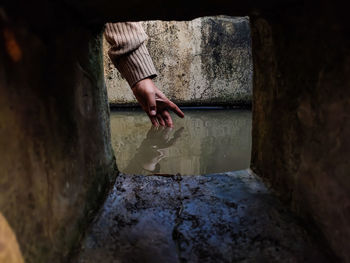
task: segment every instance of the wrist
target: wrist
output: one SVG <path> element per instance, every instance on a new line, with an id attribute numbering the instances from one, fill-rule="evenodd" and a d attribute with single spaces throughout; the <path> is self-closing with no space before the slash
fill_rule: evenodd
<path id="1" fill-rule="evenodd" d="M 152 78 L 151 77 L 148 77 L 144 78 L 136 82 L 131 88 L 132 90 L 133 88 L 133 90 L 143 86 L 151 83 L 153 84 Z"/>

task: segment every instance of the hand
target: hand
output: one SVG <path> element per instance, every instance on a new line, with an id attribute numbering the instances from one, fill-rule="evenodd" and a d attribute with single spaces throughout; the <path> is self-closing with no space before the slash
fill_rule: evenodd
<path id="1" fill-rule="evenodd" d="M 168 109 L 172 110 L 175 113 L 180 117 L 183 118 L 184 114 L 175 103 L 172 102 L 158 89 L 150 78 L 146 78 L 136 83 L 132 88 L 133 93 L 144 111 L 146 112 L 154 126 L 162 126 L 173 127 L 173 122 Z"/>
<path id="2" fill-rule="evenodd" d="M 148 147 L 153 150 L 156 149 L 165 149 L 171 147 L 180 138 L 182 133 L 184 129 L 184 127 L 179 127 L 181 128 L 177 129 L 173 135 L 173 138 L 170 138 L 173 128 L 167 127 L 156 127 L 152 126 L 149 130 L 146 136 L 140 147 L 141 148 L 145 148 L 145 144 L 147 148 Z"/>
<path id="3" fill-rule="evenodd" d="M 159 173 L 160 169 L 160 161 L 164 158 L 169 157 L 169 148 L 173 146 L 180 137 L 184 129 L 184 127 L 179 128 L 173 135 L 171 139 L 171 133 L 174 128 L 164 127 L 158 127 L 152 126 L 149 130 L 145 138 L 137 149 L 136 153 L 124 170 L 127 173 L 138 174 L 142 173 L 146 170 L 153 173 Z M 140 170 L 141 167 L 143 170 Z"/>

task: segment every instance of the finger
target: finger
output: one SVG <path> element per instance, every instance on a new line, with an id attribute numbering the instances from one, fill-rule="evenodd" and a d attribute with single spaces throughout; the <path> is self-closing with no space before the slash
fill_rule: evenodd
<path id="1" fill-rule="evenodd" d="M 163 118 L 165 121 L 167 127 L 173 127 L 173 122 L 169 112 L 166 110 L 164 110 L 161 114 Z"/>
<path id="2" fill-rule="evenodd" d="M 158 127 L 159 125 L 159 124 L 156 117 L 154 116 L 149 116 L 150 119 L 153 126 Z"/>
<path id="3" fill-rule="evenodd" d="M 148 114 L 151 116 L 156 116 L 156 106 L 155 93 L 153 92 L 147 92 L 145 95 L 147 103 L 148 109 Z"/>
<path id="4" fill-rule="evenodd" d="M 181 118 L 185 117 L 184 116 L 184 114 L 181 110 L 176 104 L 169 100 L 168 103 L 167 102 L 169 108 L 176 114 Z"/>
<path id="5" fill-rule="evenodd" d="M 156 99 L 158 99 L 167 105 L 168 109 L 169 108 L 180 117 L 183 118 L 184 116 L 184 114 L 176 104 L 171 101 L 159 90 L 158 90 L 155 95 Z"/>
<path id="6" fill-rule="evenodd" d="M 156 127 L 153 125 L 152 125 L 148 132 L 146 136 L 146 138 L 150 139 L 152 137 L 156 130 Z"/>
<path id="7" fill-rule="evenodd" d="M 165 126 L 166 125 L 164 120 L 162 116 L 159 114 L 157 114 L 157 118 L 158 122 L 161 126 Z"/>
<path id="8" fill-rule="evenodd" d="M 175 130 L 174 137 L 180 137 L 184 129 L 184 127 L 179 128 L 176 132 Z"/>
<path id="9" fill-rule="evenodd" d="M 164 138 L 169 137 L 170 134 L 173 129 L 172 127 L 164 127 L 162 131 L 162 135 Z"/>
<path id="10" fill-rule="evenodd" d="M 171 133 L 173 129 L 172 127 L 166 127 L 164 131 L 163 137 L 168 141 L 170 137 Z"/>

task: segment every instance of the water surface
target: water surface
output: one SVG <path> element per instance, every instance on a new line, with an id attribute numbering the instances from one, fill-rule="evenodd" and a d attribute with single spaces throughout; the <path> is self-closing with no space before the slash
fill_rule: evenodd
<path id="1" fill-rule="evenodd" d="M 111 127 L 112 143 L 116 155 L 118 168 L 122 173 L 143 174 L 174 174 L 179 173 L 183 175 L 215 173 L 245 169 L 249 167 L 251 146 L 251 112 L 244 110 L 204 110 L 185 110 L 185 119 L 179 119 L 173 115 L 174 128 L 152 127 L 145 112 L 132 110 L 111 111 Z"/>

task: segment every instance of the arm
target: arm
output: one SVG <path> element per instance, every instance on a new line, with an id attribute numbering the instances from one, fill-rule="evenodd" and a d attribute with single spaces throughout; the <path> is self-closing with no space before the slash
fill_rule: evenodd
<path id="1" fill-rule="evenodd" d="M 140 23 L 126 22 L 124 23 L 107 23 L 105 33 L 106 40 L 112 45 L 108 53 L 113 63 L 123 76 L 128 82 L 136 98 L 145 112 L 147 113 L 153 125 L 157 126 L 159 125 L 172 127 L 173 125 L 172 119 L 167 109 L 173 110 L 180 118 L 184 116 L 183 112 L 160 91 L 154 84 L 152 80 L 157 74 L 151 58 L 144 42 L 148 38 Z"/>

